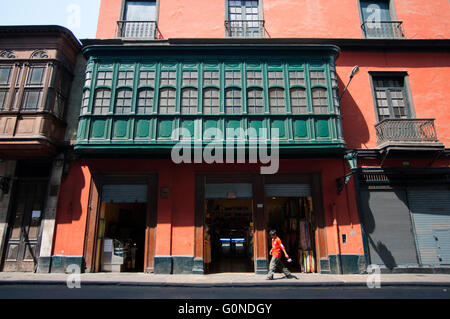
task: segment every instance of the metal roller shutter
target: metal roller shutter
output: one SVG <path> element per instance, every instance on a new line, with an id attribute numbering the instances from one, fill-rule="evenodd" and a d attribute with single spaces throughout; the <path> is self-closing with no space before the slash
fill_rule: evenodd
<path id="1" fill-rule="evenodd" d="M 110 185 L 108 184 L 102 186 L 102 203 L 146 203 L 148 195 L 148 185 L 136 185 L 114 184 Z"/>
<path id="2" fill-rule="evenodd" d="M 392 268 L 400 266 L 410 266 L 418 264 L 416 249 L 414 241 L 413 232 L 410 214 L 407 204 L 407 196 L 405 190 L 361 190 L 361 205 L 363 217 L 363 223 L 365 232 L 368 238 L 368 244 L 372 264 L 384 265 L 388 268 Z"/>
<path id="3" fill-rule="evenodd" d="M 308 184 L 265 184 L 265 193 L 266 197 L 311 197 L 311 186 Z"/>
<path id="4" fill-rule="evenodd" d="M 447 188 L 434 188 L 408 188 L 408 198 L 414 224 L 417 245 L 421 263 L 423 265 L 450 265 L 450 190 Z"/>
<path id="5" fill-rule="evenodd" d="M 248 183 L 218 183 L 216 184 L 205 184 L 205 199 L 214 199 L 247 198 L 253 198 L 252 188 L 252 184 Z"/>

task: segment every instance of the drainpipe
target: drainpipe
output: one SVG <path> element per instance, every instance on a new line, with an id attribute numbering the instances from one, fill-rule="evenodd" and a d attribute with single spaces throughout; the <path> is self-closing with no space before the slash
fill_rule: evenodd
<path id="1" fill-rule="evenodd" d="M 333 226 L 336 233 L 336 253 L 337 251 L 336 261 L 338 272 L 338 274 L 342 274 L 341 254 L 340 239 L 340 235 L 337 221 L 336 204 L 334 201 L 332 204 L 331 202 L 331 207 L 333 218 Z"/>

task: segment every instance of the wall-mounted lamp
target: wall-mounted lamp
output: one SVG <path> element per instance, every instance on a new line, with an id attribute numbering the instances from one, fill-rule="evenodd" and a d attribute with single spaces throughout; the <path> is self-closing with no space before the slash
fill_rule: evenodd
<path id="1" fill-rule="evenodd" d="M 339 100 L 341 100 L 349 85 L 355 74 L 356 75 L 359 71 L 359 66 L 357 65 L 355 66 L 354 66 L 349 76 L 349 80 L 340 97 Z"/>
<path id="2" fill-rule="evenodd" d="M 340 195 L 342 191 L 345 186 L 350 180 L 353 174 L 357 168 L 357 152 L 353 150 L 348 152 L 347 153 L 344 157 L 347 161 L 349 165 L 352 172 L 349 173 L 344 176 L 337 179 L 336 178 L 337 190 L 337 194 Z"/>

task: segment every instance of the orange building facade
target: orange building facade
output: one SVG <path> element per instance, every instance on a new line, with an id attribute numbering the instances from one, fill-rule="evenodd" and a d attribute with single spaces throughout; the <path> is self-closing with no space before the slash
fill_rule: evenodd
<path id="1" fill-rule="evenodd" d="M 102 0 L 96 39 L 83 40 L 83 55 L 87 61 L 74 156 L 60 187 L 52 255 L 52 271 L 64 271 L 69 264 L 78 264 L 86 272 L 121 271 L 205 274 L 219 272 L 251 272 L 266 274 L 270 258 L 269 229 L 276 228 L 293 259 L 292 271 L 310 273 L 364 273 L 372 263 L 385 271 L 446 271 L 450 261 L 450 251 L 445 247 L 450 239 L 449 168 L 450 119 L 448 112 L 450 69 L 450 10 L 448 1 L 376 1 L 200 0 L 190 1 L 168 0 L 144 1 Z M 171 151 L 182 138 L 172 134 L 176 128 L 184 128 L 194 136 L 188 144 L 203 150 L 208 148 L 204 134 L 212 128 L 219 132 L 228 128 L 281 130 L 279 143 L 269 132 L 257 135 L 272 147 L 279 145 L 279 167 L 275 174 L 261 174 L 262 162 L 226 163 L 215 162 L 175 163 Z M 252 152 L 251 135 L 243 137 L 245 155 Z M 218 144 L 224 146 L 229 139 L 225 135 Z"/>

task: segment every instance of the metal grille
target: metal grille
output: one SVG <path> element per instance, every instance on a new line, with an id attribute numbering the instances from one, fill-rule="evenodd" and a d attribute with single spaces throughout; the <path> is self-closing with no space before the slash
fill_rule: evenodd
<path id="1" fill-rule="evenodd" d="M 225 25 L 226 33 L 227 37 L 241 37 L 245 38 L 250 37 L 264 37 L 265 33 L 264 20 L 232 20 L 234 21 L 228 20 L 230 21 L 225 21 Z"/>
<path id="2" fill-rule="evenodd" d="M 363 30 L 366 37 L 369 38 L 405 38 L 403 31 L 402 26 L 402 21 L 378 21 L 374 22 L 370 21 L 365 21 L 361 26 Z"/>
<path id="3" fill-rule="evenodd" d="M 434 119 L 386 119 L 375 125 L 378 142 L 380 144 L 387 142 L 439 142 L 437 136 L 434 123 Z"/>
<path id="4" fill-rule="evenodd" d="M 135 38 L 160 39 L 161 37 L 157 25 L 156 21 L 118 21 L 118 37 L 123 38 Z"/>
<path id="5" fill-rule="evenodd" d="M 408 190 L 408 199 L 414 223 L 417 244 L 422 265 L 450 265 L 450 244 L 448 240 L 450 235 L 450 190 L 447 188 L 438 188 L 434 187 L 425 189 L 421 188 L 413 188 Z"/>

